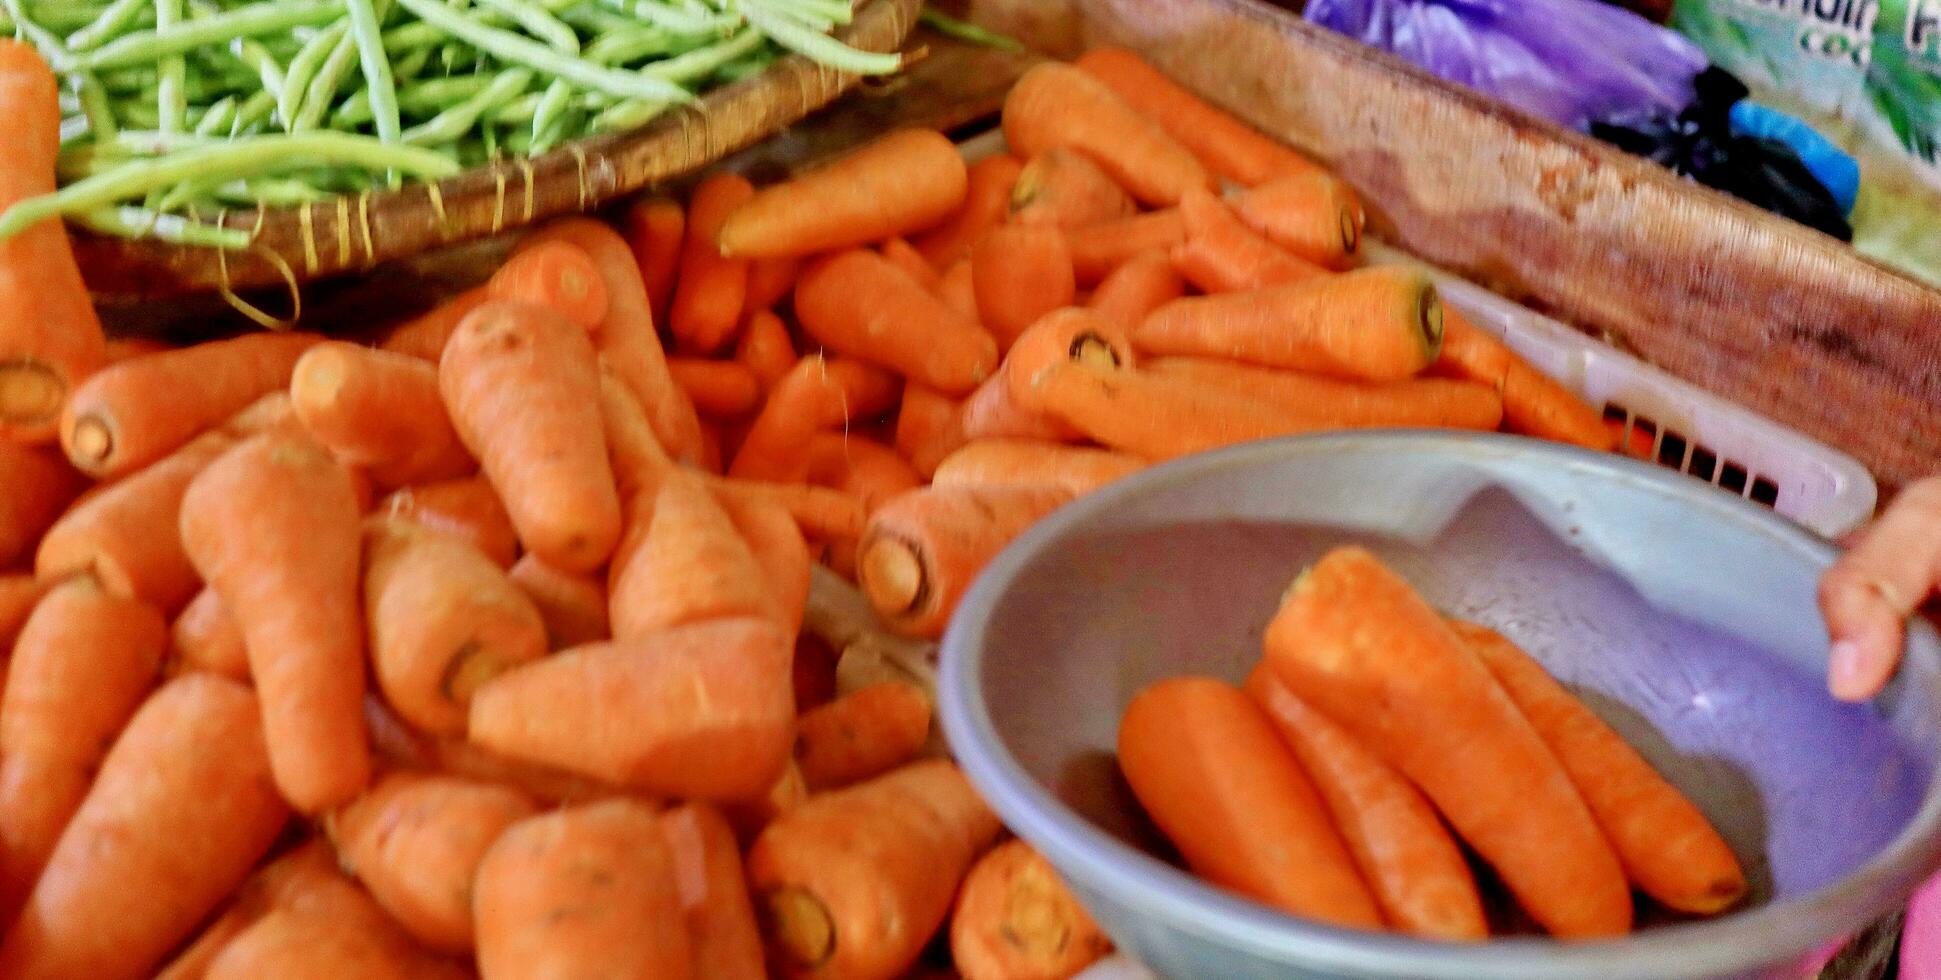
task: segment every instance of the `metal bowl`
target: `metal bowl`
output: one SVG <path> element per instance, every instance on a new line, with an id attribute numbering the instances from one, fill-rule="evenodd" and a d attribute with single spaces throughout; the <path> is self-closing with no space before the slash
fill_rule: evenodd
<path id="1" fill-rule="evenodd" d="M 978 580 L 944 640 L 940 700 L 943 726 L 964 769 L 1010 827 L 1048 857 L 1121 947 L 1165 977 L 1234 979 L 1276 977 L 1536 980 L 1802 976 L 1813 972 L 1814 954 L 1898 906 L 1941 858 L 1941 725 L 1941 646 L 1928 626 L 1916 624 L 1899 678 L 1870 705 L 1839 704 L 1823 690 L 1827 638 L 1814 602 L 1816 580 L 1835 550 L 1771 512 L 1684 476 L 1618 457 L 1507 436 L 1393 431 L 1303 437 L 1253 444 L 1174 462 L 1128 478 L 1062 509 L 1013 544 Z M 1119 778 L 1111 749 L 1124 705 L 1149 682 L 1195 672 L 1238 681 L 1259 654 L 1261 632 L 1294 574 L 1329 548 L 1349 541 L 1371 547 L 1442 609 L 1495 626 L 1525 645 L 1706 811 L 1740 856 L 1755 886 L 1749 907 L 1712 921 L 1656 922 L 1621 940 L 1566 944 L 1528 935 L 1463 946 L 1345 930 L 1294 919 L 1199 882 L 1170 861 Z"/>

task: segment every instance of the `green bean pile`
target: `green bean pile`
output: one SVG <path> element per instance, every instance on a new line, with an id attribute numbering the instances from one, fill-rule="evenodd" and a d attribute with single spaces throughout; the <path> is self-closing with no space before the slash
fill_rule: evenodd
<path id="1" fill-rule="evenodd" d="M 759 71 L 787 51 L 854 74 L 884 74 L 898 70 L 900 57 L 851 49 L 828 35 L 851 18 L 850 0 L 0 0 L 0 28 L 35 46 L 63 80 L 59 191 L 19 202 L 0 214 L 0 239 L 56 214 L 102 233 L 229 248 L 246 246 L 248 233 L 196 220 L 226 209 L 291 206 L 411 180 L 436 180 L 502 156 L 535 155 L 582 136 L 635 128 L 700 91 Z"/>

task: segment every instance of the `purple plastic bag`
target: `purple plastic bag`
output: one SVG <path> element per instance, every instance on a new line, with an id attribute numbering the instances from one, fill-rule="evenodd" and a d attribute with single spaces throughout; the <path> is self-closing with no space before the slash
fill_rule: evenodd
<path id="1" fill-rule="evenodd" d="M 1691 80 L 1709 61 L 1688 39 L 1628 11 L 1593 0 L 1309 0 L 1304 16 L 1310 21 L 1393 53 L 1442 78 L 1480 90 L 1524 110 L 1582 131 L 1594 120 L 1649 115 L 1654 110 L 1675 114 L 1693 99 Z"/>

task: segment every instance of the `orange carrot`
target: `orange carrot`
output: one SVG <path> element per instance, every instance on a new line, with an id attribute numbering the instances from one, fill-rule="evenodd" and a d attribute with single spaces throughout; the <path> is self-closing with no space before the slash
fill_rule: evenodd
<path id="1" fill-rule="evenodd" d="M 171 350 L 175 346 L 157 338 L 147 337 L 116 337 L 107 339 L 104 347 L 107 363 L 114 363 Z"/>
<path id="2" fill-rule="evenodd" d="M 739 498 L 731 494 L 716 493 L 717 497 L 762 569 L 765 583 L 779 610 L 781 624 L 791 633 L 799 631 L 809 594 L 813 560 L 802 532 L 792 515 L 778 503 L 757 498 Z"/>
<path id="3" fill-rule="evenodd" d="M 513 254 L 493 275 L 486 286 L 490 299 L 530 303 L 550 308 L 583 330 L 596 331 L 608 314 L 608 299 L 604 279 L 598 267 L 583 249 L 567 241 L 551 240 Z"/>
<path id="4" fill-rule="evenodd" d="M 865 510 L 872 511 L 887 499 L 924 485 L 924 478 L 912 465 L 890 448 L 867 438 L 835 433 L 817 435 L 811 445 L 805 479 L 811 484 L 831 487 L 862 500 Z"/>
<path id="5" fill-rule="evenodd" d="M 370 980 L 453 980 L 471 975 L 452 961 L 435 959 L 419 948 L 368 892 L 334 868 L 301 883 L 302 890 L 269 909 L 233 937 L 209 964 L 205 980 L 252 980 L 270 976 L 285 980 L 334 980 L 343 976 Z"/>
<path id="6" fill-rule="evenodd" d="M 1496 429 L 1503 416 L 1502 400 L 1492 388 L 1470 382 L 1431 378 L 1378 383 L 1349 381 L 1298 372 L 1254 367 L 1223 360 L 1181 357 L 1152 359 L 1143 365 L 1151 374 L 1192 380 L 1236 394 L 1245 394 L 1280 407 L 1290 414 L 1339 427 L 1446 427 L 1490 431 Z"/>
<path id="7" fill-rule="evenodd" d="M 786 326 L 778 316 L 765 308 L 752 313 L 744 327 L 737 349 L 735 359 L 754 373 L 765 391 L 778 383 L 798 359 Z"/>
<path id="8" fill-rule="evenodd" d="M 500 495 L 525 547 L 564 570 L 588 571 L 605 564 L 622 531 L 619 501 L 601 429 L 599 397 L 600 373 L 594 350 L 583 332 L 547 308 L 494 301 L 479 308 L 461 324 L 440 364 L 439 383 L 455 427 Z"/>
<path id="9" fill-rule="evenodd" d="M 686 226 L 686 216 L 679 202 L 663 198 L 641 198 L 628 209 L 624 224 L 626 237 L 648 296 L 654 323 L 666 323 L 677 278 Z"/>
<path id="10" fill-rule="evenodd" d="M 794 309 L 806 332 L 829 350 L 892 370 L 947 394 L 966 393 L 990 375 L 998 364 L 998 345 L 976 322 L 957 313 L 899 268 L 871 251 L 856 249 L 815 264 L 801 277 L 795 296 Z"/>
<path id="11" fill-rule="evenodd" d="M 1023 165 L 1022 161 L 1007 154 L 998 154 L 979 161 L 968 168 L 967 187 L 962 206 L 938 226 L 914 238 L 912 244 L 934 268 L 941 270 L 968 256 L 972 247 L 987 231 L 1001 223 L 1007 214 L 1010 199 Z"/>
<path id="12" fill-rule="evenodd" d="M 949 938 L 953 964 L 965 980 L 1055 980 L 1076 975 L 1111 952 L 1112 943 L 1058 877 L 1048 861 L 1022 841 L 1012 840 L 992 849 L 974 865 L 963 883 L 952 915 Z"/>
<path id="13" fill-rule="evenodd" d="M 1033 157 L 1021 172 L 1010 200 L 1011 221 L 1020 224 L 1046 224 L 1063 227 L 1083 226 L 1131 216 L 1137 208 L 1124 190 L 1096 164 L 1082 154 L 1065 148 L 1053 148 Z"/>
<path id="14" fill-rule="evenodd" d="M 1184 295 L 1185 285 L 1167 253 L 1155 250 L 1130 259 L 1107 276 L 1086 302 L 1087 306 L 1102 313 L 1123 325 L 1128 332 L 1151 312 Z"/>
<path id="15" fill-rule="evenodd" d="M 442 355 L 445 345 L 461 320 L 489 298 L 486 285 L 480 285 L 452 296 L 425 312 L 392 328 L 379 345 L 380 349 L 435 362 Z"/>
<path id="16" fill-rule="evenodd" d="M 1099 80 L 1139 113 L 1155 121 L 1165 132 L 1185 146 L 1213 173 L 1249 187 L 1277 177 L 1320 170 L 1317 165 L 1205 102 L 1152 67 L 1133 52 L 1116 48 L 1097 48 L 1078 59 L 1077 66 Z"/>
<path id="17" fill-rule="evenodd" d="M 732 213 L 719 231 L 721 255 L 743 257 L 797 256 L 848 248 L 931 227 L 944 219 L 965 202 L 968 184 L 967 168 L 955 145 L 939 132 L 906 128 L 889 134 L 854 152 L 790 180 L 764 189 Z"/>
<path id="18" fill-rule="evenodd" d="M 1462 853 L 1429 802 L 1407 780 L 1360 745 L 1353 737 L 1288 691 L 1265 667 L 1256 667 L 1245 680 L 1245 690 L 1265 712 L 1319 792 L 1390 926 L 1414 934 L 1442 940 L 1475 941 L 1488 938 L 1488 926 L 1477 886 Z"/>
<path id="19" fill-rule="evenodd" d="M 891 629 L 906 635 L 933 638 L 938 636 L 973 579 L 1002 548 L 1031 525 L 1071 499 L 1069 492 L 1045 487 L 933 487 L 896 497 L 873 512 L 859 544 L 859 584 Z"/>
<path id="20" fill-rule="evenodd" d="M 841 977 L 847 980 L 885 980 L 904 975 L 947 916 L 958 885 L 976 856 L 999 832 L 999 822 L 952 763 L 939 760 L 916 763 L 865 783 L 816 797 L 775 820 L 760 835 L 747 856 L 748 877 L 775 966 L 789 977 Z"/>
<path id="21" fill-rule="evenodd" d="M 518 540 L 506 510 L 490 483 L 483 476 L 402 487 L 379 502 L 375 513 L 389 518 L 406 520 L 465 540 L 502 568 L 510 567 L 519 556 Z"/>
<path id="22" fill-rule="evenodd" d="M 491 560 L 463 540 L 397 519 L 377 518 L 367 523 L 364 540 L 363 605 L 369 625 L 369 650 L 377 686 L 404 719 L 433 734 L 463 734 L 471 693 L 494 677 L 548 653 L 545 628 L 537 609 Z"/>
<path id="23" fill-rule="evenodd" d="M 1266 664 L 1291 692 L 1338 724 L 1421 789 L 1464 840 L 1492 865 L 1525 910 L 1554 935 L 1573 938 L 1624 934 L 1631 926 L 1632 899 L 1619 862 L 1562 766 L 1480 661 L 1422 598 L 1364 549 L 1344 546 L 1329 553 L 1297 579 L 1265 633 Z"/>
<path id="24" fill-rule="evenodd" d="M 154 685 L 167 639 L 167 626 L 154 609 L 138 601 L 109 595 L 91 576 L 70 577 L 48 591 L 23 626 L 12 649 L 4 695 L 0 700 L 0 918 L 11 919 L 42 869 L 61 832 L 78 807 L 104 752 Z"/>
<path id="25" fill-rule="evenodd" d="M 633 640 L 692 623 L 728 617 L 767 617 L 782 622 L 778 598 L 769 590 L 760 565 L 725 510 L 699 480 L 689 473 L 670 473 L 662 482 L 651 504 L 651 517 L 636 548 L 616 559 L 609 582 L 609 612 L 615 639 Z"/>
<path id="26" fill-rule="evenodd" d="M 1114 451 L 1026 440 L 988 439 L 971 442 L 944 460 L 935 473 L 933 485 L 943 487 L 1043 486 L 1059 489 L 1079 497 L 1147 466 L 1146 460 Z"/>
<path id="27" fill-rule="evenodd" d="M 232 941 L 272 911 L 306 901 L 344 878 L 336 865 L 335 851 L 322 837 L 312 837 L 259 868 L 231 896 L 223 912 L 207 925 L 196 938 L 156 974 L 155 980 L 205 980 L 209 969 Z"/>
<path id="28" fill-rule="evenodd" d="M 430 949 L 457 954 L 469 952 L 473 947 L 472 880 L 486 852 L 507 828 L 535 814 L 538 808 L 530 798 L 511 788 L 438 775 L 395 773 L 382 778 L 358 798 L 330 815 L 325 826 L 340 852 L 344 869 L 362 881 L 374 898 L 413 937 Z"/>
<path id="29" fill-rule="evenodd" d="M 117 364 L 98 373 L 74 391 L 61 417 L 61 442 L 71 462 L 85 473 L 103 479 L 123 476 L 166 456 L 204 430 L 219 424 L 264 395 L 287 385 L 296 360 L 322 338 L 310 334 L 264 333 L 197 345 Z"/>
<path id="30" fill-rule="evenodd" d="M 1667 907 L 1690 914 L 1715 915 L 1738 903 L 1747 893 L 1747 882 L 1736 855 L 1699 810 L 1590 709 L 1552 678 L 1537 661 L 1496 631 L 1471 623 L 1450 623 L 1469 650 L 1475 653 L 1562 765 L 1615 850 L 1631 882 Z"/>
<path id="31" fill-rule="evenodd" d="M 916 685 L 881 681 L 803 713 L 797 721 L 795 756 L 807 786 L 813 793 L 838 788 L 879 776 L 915 758 L 929 739 L 932 709 L 928 697 Z"/>
<path id="32" fill-rule="evenodd" d="M 0 243 L 0 267 L 8 273 L 0 279 L 0 440 L 35 443 L 53 442 L 65 402 L 84 380 L 103 367 L 107 360 L 104 334 L 73 254 L 62 220 L 43 220 Z M 0 172 L 0 208 L 56 190 L 55 165 L 61 142 L 57 82 L 45 61 L 25 42 L 0 41 L 0 118 L 7 119 L 9 155 Z"/>
<path id="33" fill-rule="evenodd" d="M 851 495 L 825 488 L 796 483 L 782 483 L 704 476 L 703 480 L 716 495 L 738 504 L 758 501 L 780 506 L 794 518 L 804 535 L 823 540 L 853 539 L 861 533 L 866 515 L 861 501 Z"/>
<path id="34" fill-rule="evenodd" d="M 979 316 L 974 279 L 974 269 L 970 257 L 958 260 L 949 267 L 940 278 L 936 290 L 938 296 L 950 308 L 967 317 L 975 319 Z"/>
<path id="35" fill-rule="evenodd" d="M 1136 367 L 1136 358 L 1125 326 L 1096 311 L 1079 307 L 1067 307 L 1050 312 L 1033 323 L 1018 339 L 1007 356 L 1003 375 L 1013 400 L 1022 403 L 1028 395 L 1035 377 L 1047 368 L 1058 365 L 1077 365 L 1104 371 L 1119 371 Z"/>
<path id="36" fill-rule="evenodd" d="M 1183 197 L 1178 207 L 1187 232 L 1184 241 L 1174 247 L 1170 255 L 1177 271 L 1189 282 L 1207 293 L 1242 292 L 1306 281 L 1324 276 L 1327 270 L 1288 251 L 1249 229 L 1224 202 L 1197 188 Z"/>
<path id="37" fill-rule="evenodd" d="M 1453 308 L 1444 306 L 1444 347 L 1432 370 L 1437 373 L 1490 385 L 1501 393 L 1504 404 L 1504 425 L 1510 431 L 1608 452 L 1617 449 L 1617 437 L 1604 424 L 1600 411 L 1524 360 L 1494 336 L 1478 328 Z"/>
<path id="38" fill-rule="evenodd" d="M 584 250 L 598 266 L 605 279 L 609 310 L 594 339 L 602 365 L 620 379 L 645 409 L 653 430 L 675 458 L 685 461 L 697 460 L 700 447 L 700 424 L 693 407 L 671 377 L 659 337 L 649 294 L 626 242 L 605 222 L 576 216 L 554 221 L 521 240 L 521 248 L 554 240 L 569 241 Z"/>
<path id="39" fill-rule="evenodd" d="M 190 675 L 168 682 L 143 704 L 109 750 L 91 790 L 61 836 L 23 911 L 0 946 L 0 975 L 23 980 L 143 978 L 240 884 L 287 823 L 288 810 L 272 782 L 256 698 L 242 685 L 209 675 Z"/>
<path id="40" fill-rule="evenodd" d="M 301 811 L 315 813 L 350 799 L 369 781 L 370 759 L 360 705 L 364 684 L 363 620 L 359 606 L 360 514 L 347 471 L 320 447 L 295 436 L 270 434 L 250 438 L 204 469 L 189 487 L 181 503 L 180 528 L 185 552 L 231 613 L 244 636 L 253 680 L 262 700 L 264 727 L 279 790 Z M 236 533 L 235 516 L 248 514 L 249 533 Z"/>
<path id="41" fill-rule="evenodd" d="M 480 974 L 489 977 L 648 977 L 684 980 L 691 976 L 689 940 L 676 866 L 653 809 L 634 801 L 615 799 L 530 817 L 511 826 L 486 852 L 478 868 L 473 897 Z"/>
<path id="42" fill-rule="evenodd" d="M 53 583 L 47 580 L 24 574 L 0 575 L 0 650 L 11 650 L 17 636 L 35 607 Z"/>
<path id="43" fill-rule="evenodd" d="M 292 409 L 308 433 L 348 464 L 370 470 L 379 484 L 392 487 L 461 477 L 477 469 L 453 428 L 440 395 L 437 368 L 409 356 L 338 342 L 327 342 L 311 348 L 296 363 L 289 386 Z"/>
<path id="44" fill-rule="evenodd" d="M 781 776 L 759 797 L 722 804 L 721 814 L 739 841 L 751 841 L 769 824 L 779 817 L 806 802 L 810 795 L 798 764 L 792 758 L 785 767 Z"/>
<path id="45" fill-rule="evenodd" d="M 11 567 L 32 553 L 42 536 L 82 491 L 87 481 L 57 452 L 50 448 L 32 447 L 0 440 L 0 568 Z"/>
<path id="46" fill-rule="evenodd" d="M 706 805 L 687 803 L 660 814 L 659 826 L 670 851 L 686 922 L 691 958 L 690 976 L 710 980 L 764 980 L 766 976 L 762 946 L 746 884 L 741 857 L 733 832 L 721 813 Z"/>
<path id="47" fill-rule="evenodd" d="M 943 458 L 965 442 L 960 419 L 958 403 L 932 389 L 916 384 L 906 384 L 893 435 L 895 448 L 922 475 L 927 478 Z"/>
<path id="48" fill-rule="evenodd" d="M 1140 371 L 1108 371 L 1066 362 L 1041 370 L 1018 401 L 1028 410 L 1051 415 L 1103 446 L 1156 461 L 1249 441 L 1341 427 L 1333 423 L 1290 412 L 1241 393 L 1230 392 L 1196 380 Z"/>
<path id="49" fill-rule="evenodd" d="M 1116 221 L 1063 230 L 1077 280 L 1081 284 L 1099 283 L 1122 264 L 1144 253 L 1155 250 L 1169 252 L 1186 240 L 1186 225 L 1179 209 L 1171 208 Z"/>
<path id="50" fill-rule="evenodd" d="M 1216 884 L 1297 916 L 1350 927 L 1376 929 L 1382 924 L 1379 911 L 1310 779 L 1279 739 L 1265 714 L 1240 690 L 1211 678 L 1182 677 L 1151 684 L 1132 699 L 1119 726 L 1117 744 L 1119 765 L 1140 804 L 1197 873 Z"/>
<path id="51" fill-rule="evenodd" d="M 1364 221 L 1362 207 L 1351 187 L 1324 172 L 1316 171 L 1280 177 L 1250 190 L 1233 203 L 1239 219 L 1276 244 L 1304 260 L 1333 268 L 1343 268 L 1358 250 Z"/>
<path id="52" fill-rule="evenodd" d="M 702 416 L 718 419 L 740 417 L 753 411 L 759 404 L 762 394 L 762 383 L 751 369 L 737 361 L 717 361 L 698 358 L 671 358 L 668 364 L 675 381 L 684 390 Z"/>
<path id="53" fill-rule="evenodd" d="M 961 404 L 959 426 L 966 441 L 997 439 L 1018 439 L 1051 442 L 1077 442 L 1084 437 L 1074 428 L 1056 417 L 1022 408 L 1012 396 L 1007 369 L 983 384 Z"/>
<path id="54" fill-rule="evenodd" d="M 1372 268 L 1264 290 L 1176 300 L 1157 310 L 1133 329 L 1133 345 L 1144 353 L 1220 356 L 1258 364 L 1375 381 L 1393 381 L 1413 376 L 1435 360 L 1442 338 L 1442 305 L 1432 284 L 1420 274 L 1393 268 Z"/>
<path id="55" fill-rule="evenodd" d="M 777 257 L 751 260 L 749 264 L 747 295 L 744 311 L 750 316 L 759 311 L 770 310 L 779 302 L 792 293 L 804 261 L 797 257 Z"/>
<path id="56" fill-rule="evenodd" d="M 846 359 L 828 359 L 818 354 L 803 357 L 773 389 L 727 472 L 733 477 L 782 481 L 794 479 L 806 462 L 807 443 L 814 433 L 874 417 L 894 405 L 897 393 L 895 378 L 884 370 Z"/>
<path id="57" fill-rule="evenodd" d="M 992 230 L 974 247 L 972 255 L 972 278 L 981 321 L 997 338 L 1001 347 L 1007 350 L 1022 332 L 1046 313 L 1073 304 L 1076 292 L 1072 258 L 1061 231 L 1053 227 L 1013 225 Z"/>
<path id="58" fill-rule="evenodd" d="M 626 795 L 639 796 L 631 790 L 559 769 L 513 759 L 475 745 L 464 739 L 429 735 L 407 725 L 375 693 L 365 698 L 365 717 L 371 731 L 374 751 L 388 769 L 441 773 L 475 781 L 508 786 L 548 806 Z"/>
<path id="59" fill-rule="evenodd" d="M 537 610 L 545 627 L 549 648 L 554 651 L 611 638 L 607 597 L 604 583 L 591 576 L 561 571 L 545 563 L 536 556 L 526 555 L 514 564 L 508 574 L 509 580 L 529 598 Z"/>
<path id="60" fill-rule="evenodd" d="M 1141 115 L 1095 78 L 1075 66 L 1050 61 L 1028 71 L 1016 82 L 1004 103 L 1002 125 L 1008 143 L 1014 151 L 1029 158 L 1058 147 L 1071 148 L 1095 160 L 1115 182 L 1140 201 L 1151 206 L 1174 205 L 1188 188 L 1213 188 L 1213 178 L 1192 154 L 1151 120 Z"/>
<path id="61" fill-rule="evenodd" d="M 748 280 L 747 255 L 727 257 L 719 241 L 725 221 L 756 195 L 750 182 L 737 174 L 723 173 L 706 178 L 695 190 L 689 203 L 689 218 L 668 325 L 683 349 L 699 353 L 712 353 L 729 339 L 744 313 Z"/>
<path id="62" fill-rule="evenodd" d="M 942 282 L 939 272 L 930 265 L 926 259 L 901 237 L 891 237 L 880 244 L 878 251 L 883 259 L 900 269 L 927 292 L 940 297 Z"/>
<path id="63" fill-rule="evenodd" d="M 186 672 L 210 672 L 236 681 L 249 682 L 249 668 L 245 644 L 240 629 L 216 593 L 205 586 L 176 618 L 170 627 L 170 676 Z"/>

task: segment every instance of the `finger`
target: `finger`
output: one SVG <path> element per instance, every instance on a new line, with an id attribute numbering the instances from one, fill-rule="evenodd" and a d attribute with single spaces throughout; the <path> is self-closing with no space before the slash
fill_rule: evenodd
<path id="1" fill-rule="evenodd" d="M 1819 601 L 1833 642 L 1829 665 L 1829 688 L 1837 697 L 1852 701 L 1871 697 L 1883 687 L 1898 662 L 1904 640 L 1904 622 L 1941 581 L 1941 480 L 1927 480 L 1908 488 L 1887 511 L 1822 578 Z"/>

